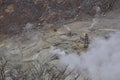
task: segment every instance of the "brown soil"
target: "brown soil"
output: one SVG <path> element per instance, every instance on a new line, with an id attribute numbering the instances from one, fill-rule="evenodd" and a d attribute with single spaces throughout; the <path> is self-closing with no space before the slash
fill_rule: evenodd
<path id="1" fill-rule="evenodd" d="M 96 3 L 100 6 L 103 12 L 105 12 L 112 9 L 114 5 L 116 9 L 117 7 L 118 9 L 120 1 L 118 0 L 119 2 L 118 4 L 117 0 L 98 0 L 100 1 L 95 0 L 91 0 L 89 4 L 87 4 L 87 0 L 0 0 L 0 34 L 10 34 L 12 35 L 21 33 L 23 28 L 24 27 L 26 23 L 40 23 L 38 24 L 49 23 L 56 24 L 63 23 L 70 20 L 78 20 L 87 19 L 93 17 L 95 13 L 95 10 L 92 8 L 94 7 Z M 106 5 L 109 5 L 109 7 L 106 7 Z M 93 3 L 95 4 L 92 4 Z"/>

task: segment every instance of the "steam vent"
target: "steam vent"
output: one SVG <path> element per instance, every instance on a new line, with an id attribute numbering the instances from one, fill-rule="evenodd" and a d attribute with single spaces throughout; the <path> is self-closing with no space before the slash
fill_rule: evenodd
<path id="1" fill-rule="evenodd" d="M 0 0 L 0 80 L 120 80 L 119 74 L 120 74 L 120 44 L 120 0 Z"/>

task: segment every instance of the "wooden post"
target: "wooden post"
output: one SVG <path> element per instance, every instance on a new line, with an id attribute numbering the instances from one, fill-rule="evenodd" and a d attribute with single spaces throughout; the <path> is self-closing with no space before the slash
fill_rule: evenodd
<path id="1" fill-rule="evenodd" d="M 84 39 L 84 48 L 88 48 L 89 44 L 89 38 L 87 33 L 86 32 Z"/>

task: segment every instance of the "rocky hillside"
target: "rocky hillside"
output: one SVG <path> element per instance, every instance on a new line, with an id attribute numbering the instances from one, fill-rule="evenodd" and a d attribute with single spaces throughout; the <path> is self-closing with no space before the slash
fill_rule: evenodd
<path id="1" fill-rule="evenodd" d="M 109 34 L 120 32 L 120 11 L 119 7 L 120 1 L 118 0 L 61 0 L 0 0 L 0 29 L 1 33 L 0 34 L 0 80 L 120 80 L 120 77 L 115 76 L 120 73 L 119 67 L 120 55 L 119 57 L 120 47 L 119 48 L 120 41 L 120 34 L 113 35 L 113 37 Z M 23 34 L 13 36 L 6 39 L 2 40 L 6 33 L 11 35 L 22 33 Z M 95 79 L 94 77 L 95 74 Z"/>
<path id="2" fill-rule="evenodd" d="M 38 26 L 40 27 L 44 26 L 44 24 L 51 23 L 55 24 L 62 23 L 64 24 L 64 22 L 69 21 L 79 20 L 83 19 L 87 19 L 94 16 L 96 14 L 94 6 L 99 6 L 101 9 L 101 13 L 109 11 L 113 9 L 119 8 L 120 1 L 118 0 L 0 0 L 0 33 L 11 34 L 16 34 L 21 33 L 22 30 L 26 23 L 30 22 L 31 23 L 36 23 L 42 26 Z"/>

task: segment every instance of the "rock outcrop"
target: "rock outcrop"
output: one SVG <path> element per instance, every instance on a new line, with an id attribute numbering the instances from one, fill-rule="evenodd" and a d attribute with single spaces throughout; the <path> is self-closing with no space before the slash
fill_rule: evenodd
<path id="1" fill-rule="evenodd" d="M 106 12 L 112 9 L 113 9 L 114 6 L 118 8 L 119 7 L 119 3 L 117 2 L 120 2 L 119 0 L 0 0 L 0 33 L 15 34 L 21 33 L 22 29 L 26 23 L 30 22 L 33 23 L 41 23 L 39 24 L 48 23 L 52 23 L 56 24 L 60 22 L 63 23 L 66 21 L 71 20 L 77 20 L 82 19 L 89 18 L 95 15 L 96 13 L 94 8 L 95 6 L 99 6 L 101 8 L 101 12 Z"/>

